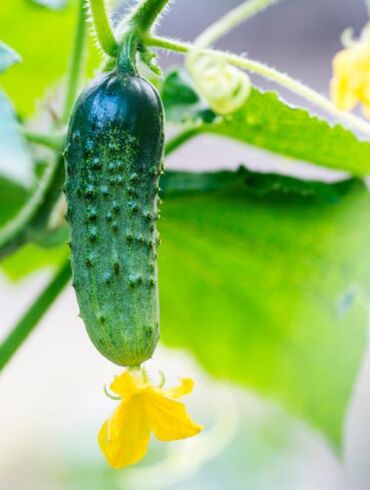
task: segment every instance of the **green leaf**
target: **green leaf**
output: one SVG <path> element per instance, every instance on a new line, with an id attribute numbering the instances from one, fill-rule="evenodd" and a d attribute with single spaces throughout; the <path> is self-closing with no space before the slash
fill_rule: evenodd
<path id="1" fill-rule="evenodd" d="M 367 324 L 366 305 L 360 304 L 358 292 L 370 281 L 368 253 L 370 212 L 369 196 L 362 183 L 354 180 L 331 185 L 296 181 L 279 176 L 254 175 L 240 170 L 235 174 L 200 176 L 204 185 L 194 185 L 197 175 L 168 176 L 176 185 L 171 193 L 169 184 L 163 207 L 160 228 L 163 243 L 160 249 L 161 337 L 167 345 L 188 348 L 205 369 L 219 378 L 237 383 L 254 390 L 261 395 L 279 402 L 291 412 L 321 431 L 336 447 L 341 445 L 344 418 L 365 349 Z M 166 178 L 161 185 L 166 188 Z"/>
<path id="2" fill-rule="evenodd" d="M 354 175 L 365 176 L 370 173 L 370 143 L 357 139 L 355 135 L 339 125 L 332 126 L 327 122 L 309 114 L 308 110 L 291 107 L 281 100 L 277 94 L 273 92 L 265 93 L 257 89 L 253 89 L 250 97 L 243 108 L 229 117 L 223 118 L 218 124 L 206 125 L 203 130 L 229 137 L 280 154 L 326 167 L 347 171 Z"/>
<path id="3" fill-rule="evenodd" d="M 68 67 L 70 52 L 72 48 L 74 32 L 76 21 L 77 1 L 69 2 L 67 6 L 60 10 L 53 10 L 36 5 L 28 0 L 2 0 L 0 4 L 1 36 L 4 41 L 13 47 L 22 56 L 23 62 L 16 70 L 7 71 L 2 78 L 1 83 L 8 95 L 14 102 L 18 112 L 23 116 L 30 114 L 35 110 L 36 102 L 44 97 L 46 89 L 54 86 L 65 74 Z M 91 48 L 89 54 L 90 71 L 92 66 L 96 66 L 98 58 L 97 49 Z"/>
<path id="4" fill-rule="evenodd" d="M 21 59 L 17 52 L 15 51 L 4 43 L 0 41 L 0 73 L 4 72 L 6 69 L 15 64 L 21 61 Z"/>
<path id="5" fill-rule="evenodd" d="M 0 91 L 0 174 L 4 175 L 20 183 L 29 188 L 34 181 L 33 164 L 31 156 L 20 132 L 20 129 L 11 105 L 4 93 Z"/>
<path id="6" fill-rule="evenodd" d="M 175 69 L 167 74 L 161 89 L 161 95 L 166 114 L 166 121 L 179 123 L 193 121 L 200 121 L 211 122 L 215 119 L 216 115 L 207 105 L 196 91 L 189 76 L 182 70 L 180 71 Z"/>
<path id="7" fill-rule="evenodd" d="M 26 202 L 29 196 L 28 191 L 23 187 L 16 183 L 5 178 L 0 176 L 0 229 L 16 215 L 19 210 Z"/>
<path id="8" fill-rule="evenodd" d="M 254 87 L 250 96 L 243 108 L 231 115 L 204 120 L 199 127 L 199 132 L 207 132 L 231 138 L 279 154 L 325 167 L 346 171 L 357 176 L 367 176 L 370 172 L 370 142 L 361 141 L 350 131 L 339 125 L 332 125 L 327 121 L 311 115 L 306 109 L 291 107 L 274 92 L 264 92 Z M 177 122 L 186 120 L 199 119 L 199 97 L 186 74 L 180 70 L 169 72 L 163 86 L 162 95 L 166 112 L 167 120 Z"/>

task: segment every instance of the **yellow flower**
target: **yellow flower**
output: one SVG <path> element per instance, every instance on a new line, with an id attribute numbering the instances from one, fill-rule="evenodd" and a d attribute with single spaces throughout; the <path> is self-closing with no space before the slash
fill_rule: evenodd
<path id="1" fill-rule="evenodd" d="M 352 42 L 350 46 L 337 53 L 333 60 L 333 77 L 331 81 L 331 96 L 334 103 L 339 109 L 347 111 L 352 110 L 357 103 L 361 103 L 363 111 L 366 117 L 370 119 L 370 41 L 369 30 L 365 29 L 361 39 L 356 42 Z"/>
<path id="2" fill-rule="evenodd" d="M 193 381 L 189 378 L 183 379 L 178 387 L 167 390 L 153 386 L 146 379 L 146 375 L 142 371 L 134 372 L 127 371 L 116 377 L 111 385 L 111 390 L 120 396 L 122 400 L 110 419 L 103 424 L 98 436 L 99 445 L 109 464 L 115 468 L 122 468 L 128 465 L 135 464 L 146 455 L 151 432 L 161 441 L 169 441 L 181 439 L 193 436 L 200 432 L 203 427 L 193 422 L 187 413 L 184 404 L 177 399 L 191 392 L 193 388 Z"/>

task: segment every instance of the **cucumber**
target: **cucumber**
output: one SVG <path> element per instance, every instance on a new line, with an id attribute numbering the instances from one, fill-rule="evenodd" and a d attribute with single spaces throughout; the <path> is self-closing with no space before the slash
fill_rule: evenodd
<path id="1" fill-rule="evenodd" d="M 119 365 L 136 367 L 151 356 L 159 339 L 159 314 L 157 260 L 158 235 L 156 225 L 158 217 L 158 182 L 162 167 L 164 135 L 163 128 L 163 107 L 156 89 L 145 79 L 121 68 L 99 76 L 83 91 L 76 103 L 70 122 L 65 152 L 66 170 L 65 192 L 68 206 L 66 218 L 70 226 L 70 241 L 73 282 L 82 318 L 92 342 L 105 357 Z"/>

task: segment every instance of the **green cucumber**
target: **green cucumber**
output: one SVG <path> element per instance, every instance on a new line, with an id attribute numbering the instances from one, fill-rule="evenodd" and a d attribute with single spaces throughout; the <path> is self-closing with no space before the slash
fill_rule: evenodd
<path id="1" fill-rule="evenodd" d="M 65 152 L 66 168 L 66 179 L 65 190 L 68 207 L 66 218 L 70 226 L 70 239 L 73 280 L 81 315 L 92 342 L 104 356 L 118 365 L 127 366 L 138 366 L 152 355 L 159 338 L 159 313 L 157 263 L 158 236 L 156 226 L 158 215 L 158 182 L 162 167 L 164 134 L 163 129 L 163 106 L 156 90 L 147 80 L 122 67 L 98 77 L 84 90 L 78 99 L 70 122 Z"/>

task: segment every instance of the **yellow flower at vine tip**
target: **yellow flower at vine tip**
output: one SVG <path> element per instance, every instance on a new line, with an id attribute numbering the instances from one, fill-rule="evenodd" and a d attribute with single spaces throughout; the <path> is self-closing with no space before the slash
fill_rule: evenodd
<path id="1" fill-rule="evenodd" d="M 364 115 L 370 119 L 370 31 L 368 25 L 363 31 L 361 37 L 358 41 L 351 41 L 347 47 L 341 51 L 337 53 L 333 60 L 333 76 L 330 87 L 331 96 L 334 103 L 340 110 L 349 111 L 355 107 L 357 103 L 361 103 Z"/>
<path id="2" fill-rule="evenodd" d="M 100 448 L 110 465 L 114 468 L 122 468 L 136 463 L 144 457 L 147 451 L 151 432 L 161 441 L 172 441 L 194 436 L 202 430 L 202 426 L 195 423 L 188 414 L 183 403 L 177 400 L 192 391 L 194 383 L 190 378 L 182 379 L 178 387 L 166 390 L 153 385 L 148 381 L 146 373 L 141 370 L 127 370 L 115 378 L 110 387 L 112 391 L 122 398 L 121 402 L 112 415 L 102 426 L 98 436 L 98 440 Z"/>

